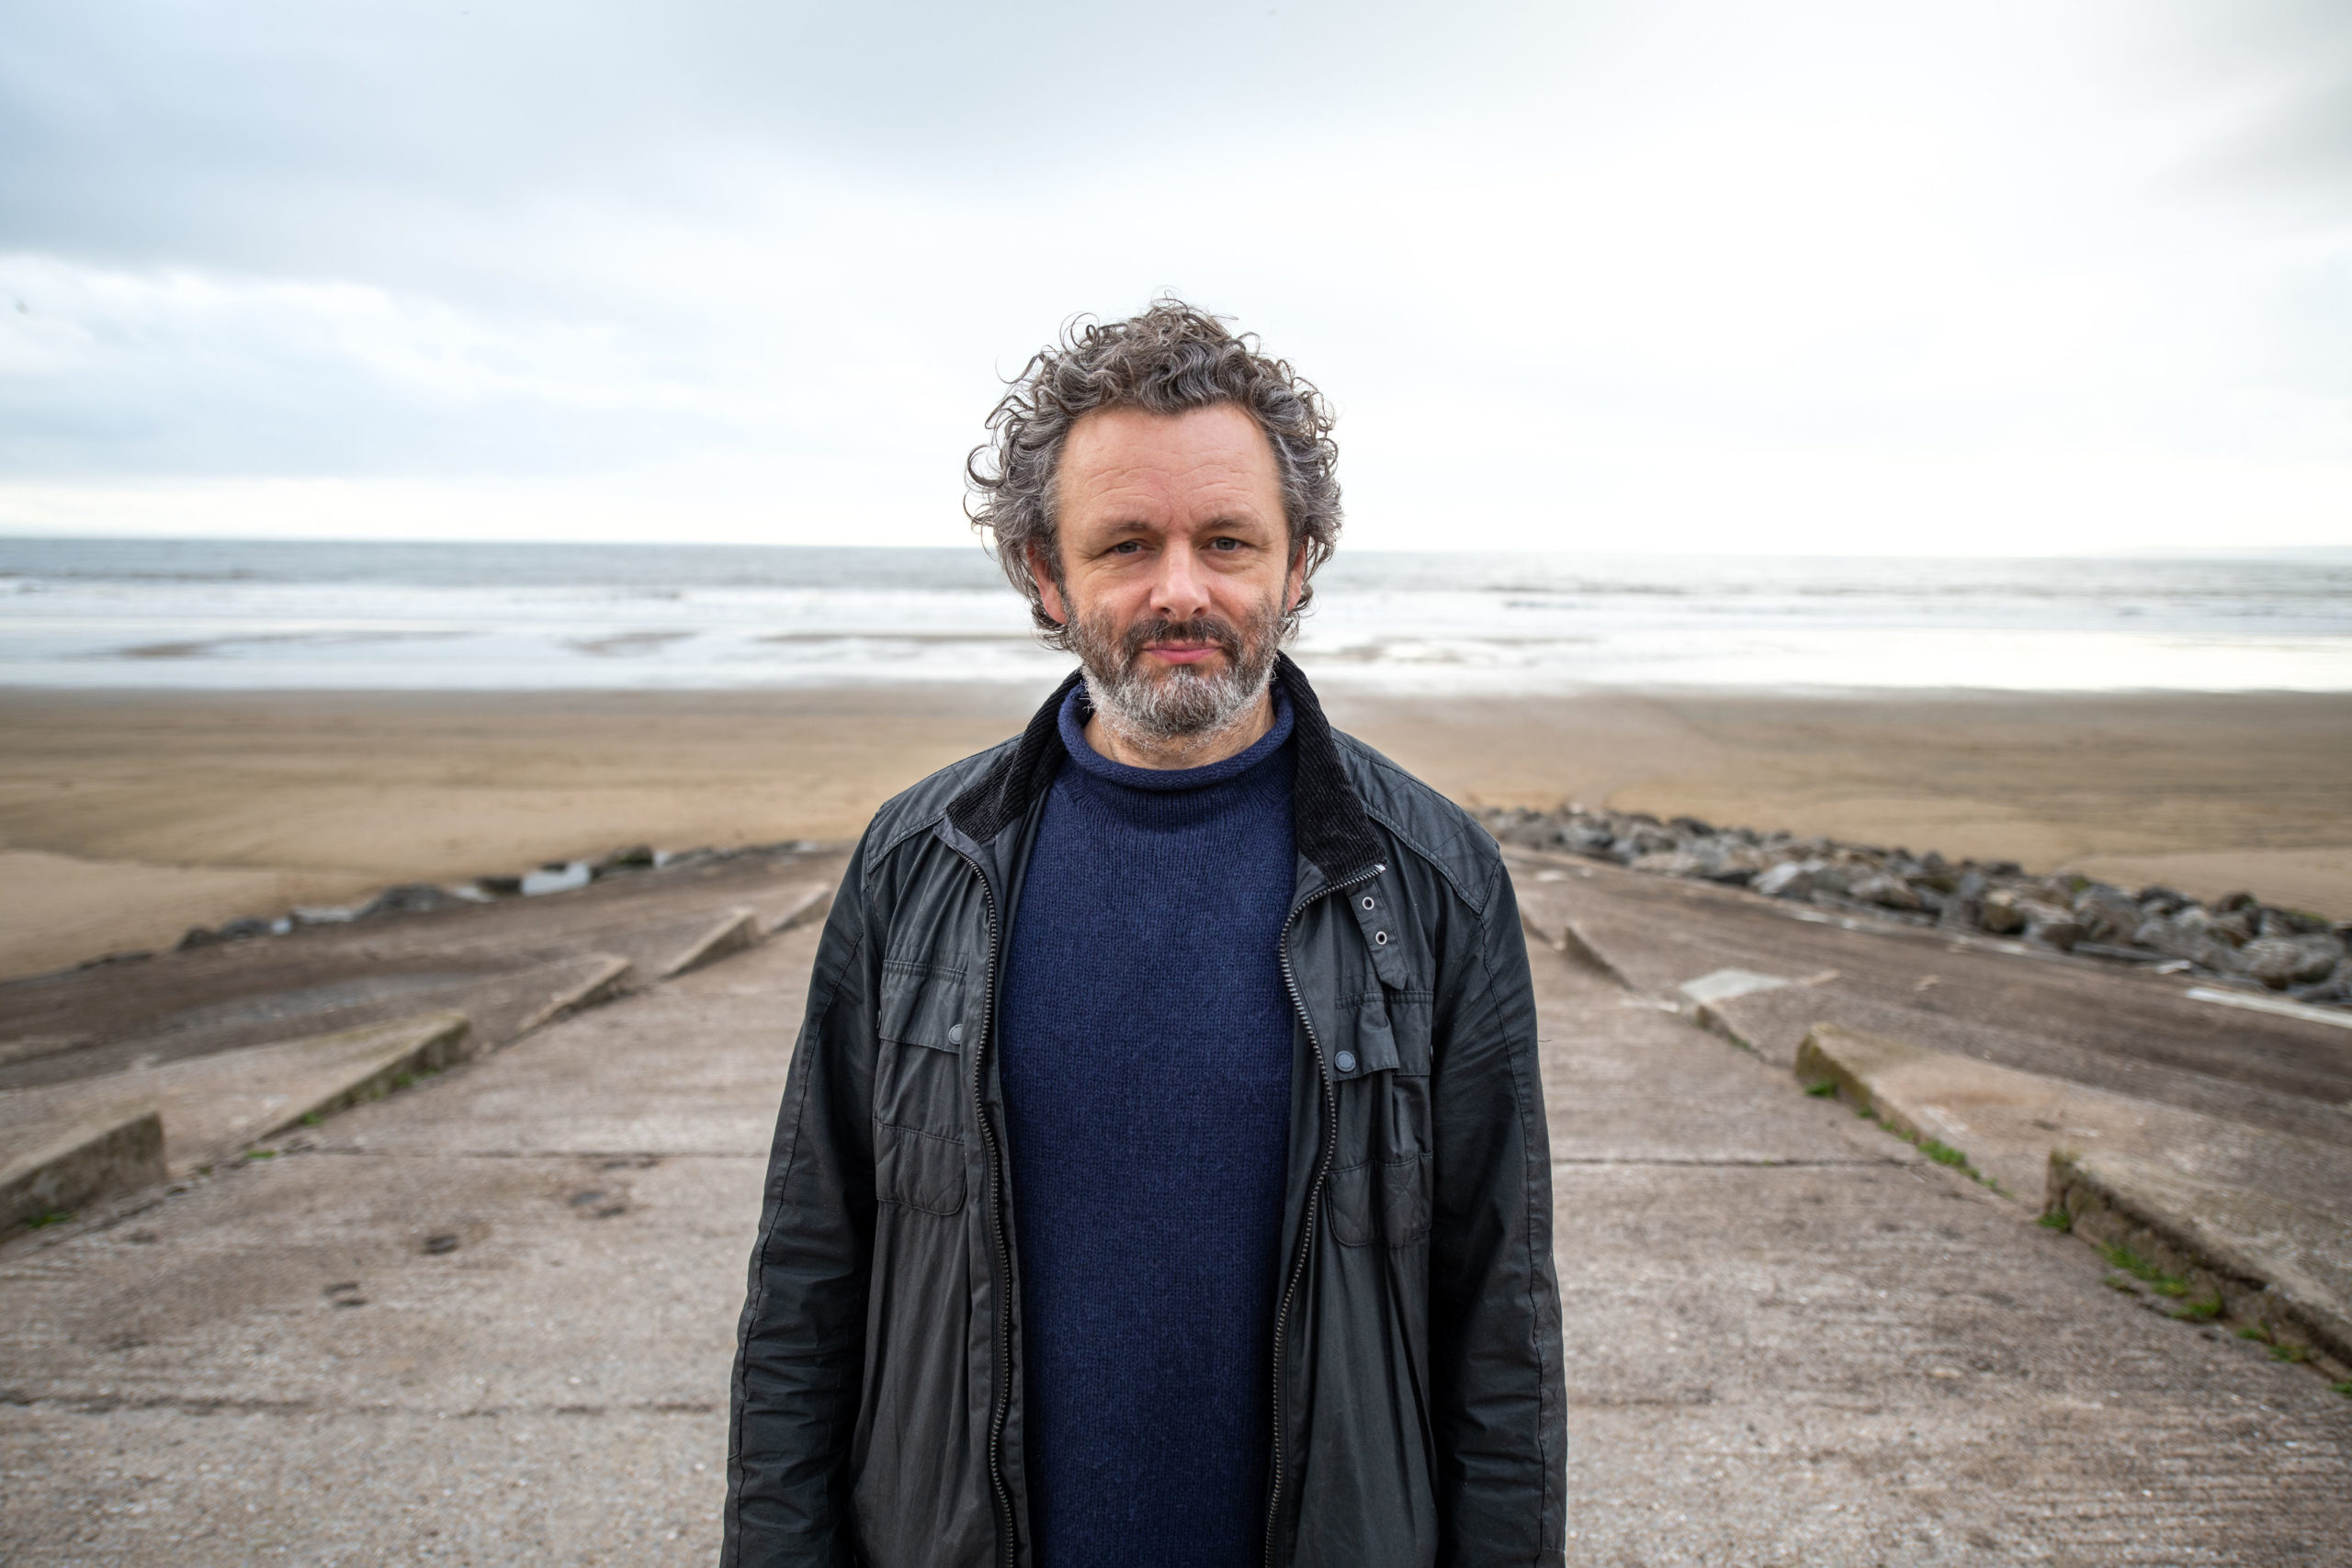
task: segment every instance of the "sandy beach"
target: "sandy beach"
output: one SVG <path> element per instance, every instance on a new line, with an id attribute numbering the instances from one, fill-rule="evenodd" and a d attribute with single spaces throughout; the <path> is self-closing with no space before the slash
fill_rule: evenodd
<path id="1" fill-rule="evenodd" d="M 1027 686 L 908 686 L 724 693 L 0 693 L 0 874 L 9 891 L 0 920 L 0 976 L 39 973 L 109 952 L 166 946 L 191 925 L 354 899 L 391 881 L 456 879 L 645 842 L 662 848 L 853 837 L 879 802 L 927 772 L 1015 731 L 1042 693 Z M 2245 886 L 2279 902 L 2352 918 L 2352 695 L 1797 695 L 1596 692 L 1541 700 L 1411 699 L 1352 695 L 1334 683 L 1326 699 L 1334 719 L 1464 803 L 1550 806 L 1565 799 L 2079 870 L 2128 885 L 2161 880 L 2205 897 Z"/>

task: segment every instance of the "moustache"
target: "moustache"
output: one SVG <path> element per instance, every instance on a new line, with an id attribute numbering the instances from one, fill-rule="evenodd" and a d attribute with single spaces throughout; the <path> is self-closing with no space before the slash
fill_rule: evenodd
<path id="1" fill-rule="evenodd" d="M 1159 616 L 1132 626 L 1122 637 L 1119 643 L 1123 667 L 1133 669 L 1149 644 L 1162 642 L 1207 643 L 1216 648 L 1231 664 L 1239 664 L 1243 649 L 1241 636 L 1230 624 L 1216 616 L 1200 615 L 1179 621 Z"/>

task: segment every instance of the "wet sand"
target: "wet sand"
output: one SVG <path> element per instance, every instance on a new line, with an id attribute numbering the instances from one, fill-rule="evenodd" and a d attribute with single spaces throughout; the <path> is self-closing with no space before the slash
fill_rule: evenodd
<path id="1" fill-rule="evenodd" d="M 664 848 L 854 836 L 877 803 L 934 768 L 1014 732 L 1043 693 L 1029 687 L 904 687 L 734 693 L 313 694 L 0 693 L 0 976 L 36 973 L 111 951 L 168 945 L 189 925 L 358 897 L 391 881 L 455 879 L 644 842 Z M 2352 918 L 2352 695 L 1781 695 L 1747 693 L 1600 693 L 1518 700 L 1365 698 L 1334 684 L 1325 694 L 1334 719 L 1465 803 L 1552 805 L 1564 799 L 2084 871 L 2129 885 L 2162 880 L 2204 897 L 2246 886 L 2270 899 Z"/>

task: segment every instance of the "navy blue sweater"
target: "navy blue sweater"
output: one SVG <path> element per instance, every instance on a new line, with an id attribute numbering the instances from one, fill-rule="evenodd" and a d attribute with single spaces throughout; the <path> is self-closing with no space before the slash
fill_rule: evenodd
<path id="1" fill-rule="evenodd" d="M 1294 1018 L 1277 952 L 1294 886 L 1290 712 L 1277 687 L 1274 729 L 1240 755 L 1202 769 L 1162 772 L 1121 766 L 1088 746 L 1080 687 L 1064 704 L 1060 728 L 1070 758 L 1048 793 L 1006 952 L 1000 1040 L 1023 1318 L 1027 1476 L 1037 1568 L 1226 1568 L 1257 1560 L 1269 1454 L 1270 1366 L 1290 1095 Z"/>

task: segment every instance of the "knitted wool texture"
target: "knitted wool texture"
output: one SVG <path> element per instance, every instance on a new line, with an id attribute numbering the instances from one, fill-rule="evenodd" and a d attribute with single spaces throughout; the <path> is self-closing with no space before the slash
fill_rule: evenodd
<path id="1" fill-rule="evenodd" d="M 1084 690 L 1069 692 L 1058 716 L 1068 760 L 1050 785 L 1007 948 L 999 1036 L 1022 1299 L 1029 1503 L 1037 1568 L 1223 1568 L 1257 1559 L 1269 1455 L 1270 1360 L 1290 1097 L 1294 1018 L 1277 953 L 1294 887 L 1292 708 L 1277 685 L 1275 728 L 1242 754 L 1205 768 L 1168 772 L 1127 768 L 1096 753 L 1084 739 Z"/>

